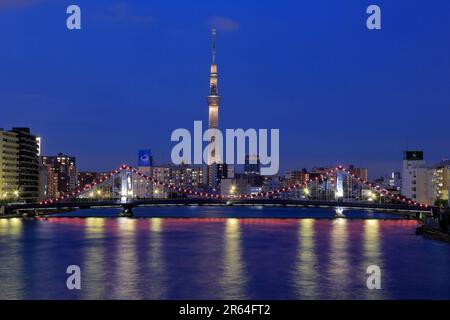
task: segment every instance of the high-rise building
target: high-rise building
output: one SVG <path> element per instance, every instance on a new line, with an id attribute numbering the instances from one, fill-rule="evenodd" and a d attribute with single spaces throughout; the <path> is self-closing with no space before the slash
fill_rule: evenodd
<path id="1" fill-rule="evenodd" d="M 244 173 L 249 174 L 260 174 L 260 160 L 259 156 L 255 155 L 246 155 L 245 158 Z"/>
<path id="2" fill-rule="evenodd" d="M 154 191 L 153 184 L 149 183 L 146 179 L 142 177 L 137 174 L 133 174 L 133 190 L 135 197 L 142 199 L 145 198 L 152 198 Z M 152 176 L 153 158 L 151 154 L 151 149 L 142 149 L 138 151 L 138 170 L 142 173 L 147 176 Z"/>
<path id="3" fill-rule="evenodd" d="M 197 166 L 190 166 L 182 164 L 183 165 L 173 165 L 153 166 L 151 169 L 151 176 L 156 180 L 166 184 L 192 190 L 202 190 L 204 187 L 204 168 Z M 152 198 L 165 198 L 175 196 L 176 192 L 172 195 L 167 188 L 164 188 L 158 185 L 154 185 L 152 191 L 153 193 Z M 138 176 L 137 179 L 141 179 Z"/>
<path id="4" fill-rule="evenodd" d="M 0 200 L 5 201 L 11 200 L 18 197 L 19 187 L 19 177 L 18 154 L 18 138 L 16 133 L 0 129 Z"/>
<path id="5" fill-rule="evenodd" d="M 77 188 L 80 189 L 84 188 L 85 186 L 90 185 L 97 180 L 103 179 L 107 179 L 109 174 L 108 173 L 98 172 L 88 171 L 85 171 L 81 172 L 77 172 Z"/>
<path id="6" fill-rule="evenodd" d="M 138 168 L 148 168 L 153 166 L 153 158 L 150 149 L 142 149 L 138 151 Z"/>
<path id="7" fill-rule="evenodd" d="M 20 199 L 27 202 L 32 202 L 37 200 L 39 196 L 39 156 L 38 158 L 39 150 L 38 141 L 36 136 L 31 134 L 29 128 L 13 128 L 12 131 L 16 133 L 18 138 L 18 156 L 19 178 L 19 187 Z"/>
<path id="8" fill-rule="evenodd" d="M 227 178 L 232 178 L 230 179 L 234 178 L 235 174 L 235 166 L 231 164 L 227 164 Z"/>
<path id="9" fill-rule="evenodd" d="M 357 168 L 352 165 L 349 165 L 349 170 L 357 177 L 355 178 L 359 178 L 365 181 L 368 181 L 368 169 L 366 168 Z"/>
<path id="10" fill-rule="evenodd" d="M 0 199 L 30 202 L 37 201 L 39 194 L 38 150 L 37 137 L 31 134 L 29 128 L 14 128 L 8 132 L 0 128 Z"/>
<path id="11" fill-rule="evenodd" d="M 393 189 L 400 190 L 401 188 L 401 173 L 399 172 L 392 172 L 390 176 L 387 180 L 387 182 L 388 182 L 386 187 L 395 188 Z"/>
<path id="12" fill-rule="evenodd" d="M 228 169 L 228 165 L 225 163 L 213 163 L 207 167 L 207 184 L 208 186 L 213 188 L 217 187 L 220 183 L 221 180 L 230 177 L 228 176 L 231 171 Z M 234 176 L 234 172 L 233 170 L 233 174 Z"/>
<path id="13" fill-rule="evenodd" d="M 428 175 L 428 204 L 433 205 L 449 205 L 450 179 L 450 160 L 445 160 L 429 168 Z"/>
<path id="14" fill-rule="evenodd" d="M 41 164 L 47 168 L 48 174 L 48 197 L 51 198 L 57 197 L 64 194 L 74 190 L 77 186 L 77 177 L 76 158 L 72 156 L 68 156 L 61 153 L 56 156 L 45 156 L 41 157 Z"/>
<path id="15" fill-rule="evenodd" d="M 229 178 L 225 178 L 221 179 L 220 184 L 220 193 L 223 195 L 234 196 L 238 196 L 244 194 L 248 194 L 251 188 L 249 184 L 248 177 L 245 176 L 245 174 L 236 174 L 234 178 L 233 179 Z"/>
<path id="16" fill-rule="evenodd" d="M 309 174 L 306 169 L 301 169 L 303 170 L 291 171 L 286 172 L 286 185 L 288 186 L 296 184 L 304 184 L 309 178 Z"/>
<path id="17" fill-rule="evenodd" d="M 39 193 L 38 200 L 40 201 L 48 199 L 48 193 L 49 173 L 48 168 L 40 163 L 39 168 Z"/>
<path id="18" fill-rule="evenodd" d="M 40 137 L 36 137 L 36 141 L 38 150 L 38 156 L 41 156 L 42 148 L 42 138 Z"/>
<path id="19" fill-rule="evenodd" d="M 428 169 L 425 165 L 423 151 L 404 151 L 403 156 L 402 181 L 401 184 L 401 194 L 404 196 L 420 203 L 428 203 L 428 196 L 427 192 L 428 186 Z"/>
<path id="20" fill-rule="evenodd" d="M 264 177 L 260 175 L 260 161 L 259 156 L 255 155 L 246 155 L 245 158 L 244 171 L 244 175 L 248 181 L 250 188 L 258 188 L 262 187 L 264 181 Z"/>
<path id="21" fill-rule="evenodd" d="M 218 94 L 218 72 L 217 65 L 215 61 L 216 57 L 216 31 L 214 28 L 212 31 L 212 63 L 210 69 L 210 89 L 208 97 L 207 95 L 207 100 L 209 111 L 209 129 L 219 129 L 219 111 L 220 97 Z M 219 156 L 215 153 L 220 151 L 219 150 L 212 150 L 211 155 L 215 157 Z M 213 164 L 211 162 L 207 164 Z"/>
<path id="22" fill-rule="evenodd" d="M 41 159 L 42 151 L 42 138 L 40 137 L 36 137 L 36 140 L 38 148 L 38 162 L 39 160 L 38 169 L 39 180 L 38 191 L 38 201 L 42 201 L 47 199 L 48 197 L 48 181 L 49 183 L 48 175 L 48 171 L 46 166 L 42 165 Z"/>

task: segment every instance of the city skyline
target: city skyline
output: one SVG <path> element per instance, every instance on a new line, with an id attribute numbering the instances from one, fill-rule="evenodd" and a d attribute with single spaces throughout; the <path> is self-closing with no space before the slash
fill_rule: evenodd
<path id="1" fill-rule="evenodd" d="M 375 32 L 366 30 L 364 5 L 348 4 L 340 6 L 339 14 L 333 15 L 337 5 L 326 1 L 301 6 L 291 3 L 282 9 L 260 4 L 255 17 L 247 16 L 251 6 L 230 7 L 220 3 L 201 5 L 196 17 L 183 16 L 181 3 L 173 13 L 164 4 L 156 3 L 151 7 L 135 2 L 113 4 L 79 1 L 83 14 L 83 30 L 71 32 L 64 28 L 65 14 L 53 1 L 39 1 L 28 7 L 0 6 L 2 26 L 14 26 L 14 16 L 28 17 L 31 8 L 47 19 L 47 24 L 38 24 L 38 14 L 29 17 L 28 25 L 17 25 L 6 35 L 5 49 L 0 55 L 3 72 L 0 78 L 0 92 L 4 108 L 0 128 L 28 126 L 43 138 L 43 155 L 62 153 L 76 156 L 81 170 L 105 171 L 122 163 L 135 163 L 137 149 L 151 148 L 158 163 L 170 162 L 170 132 L 176 128 L 189 126 L 193 120 L 207 120 L 207 108 L 204 102 L 210 58 L 210 27 L 218 28 L 222 103 L 220 128 L 235 127 L 249 128 L 280 127 L 281 173 L 305 167 L 350 164 L 368 168 L 372 179 L 401 167 L 402 151 L 408 149 L 424 150 L 427 162 L 431 164 L 449 156 L 450 144 L 445 126 L 438 123 L 450 115 L 450 95 L 446 87 L 450 80 L 449 44 L 435 40 L 445 36 L 449 22 L 437 11 L 413 3 L 408 8 L 380 1 L 383 11 L 383 29 Z M 260 20 L 272 13 L 284 20 L 271 19 L 266 27 Z M 413 17 L 407 26 L 397 20 L 401 14 Z M 402 37 L 402 46 L 395 42 L 396 37 Z M 442 10 L 450 5 L 441 1 Z M 28 28 L 37 23 L 41 28 Z M 331 33 L 330 26 L 338 30 Z"/>

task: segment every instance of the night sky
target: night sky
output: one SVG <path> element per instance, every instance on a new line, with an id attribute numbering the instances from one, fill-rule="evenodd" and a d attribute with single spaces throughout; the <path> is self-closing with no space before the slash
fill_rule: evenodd
<path id="1" fill-rule="evenodd" d="M 217 60 L 219 71 L 219 92 L 222 96 L 220 128 L 280 128 L 281 170 L 351 163 L 369 168 L 370 177 L 374 178 L 400 167 L 403 149 L 423 149 L 430 164 L 450 156 L 450 1 L 344 1 L 340 0 L 290 1 L 126 1 L 0 0 L 0 127 L 27 126 L 42 137 L 44 154 L 65 153 L 76 156 L 80 170 L 110 170 L 125 162 L 136 165 L 138 148 L 150 148 L 157 163 L 170 161 L 170 133 L 177 128 L 193 128 L 193 120 L 203 120 L 206 126 L 209 65 L 211 61 L 211 25 L 218 27 Z M 69 31 L 66 27 L 66 7 L 71 4 L 80 5 L 82 12 L 82 31 Z M 366 7 L 371 4 L 380 5 L 382 12 L 382 31 L 369 31 L 366 27 Z"/>

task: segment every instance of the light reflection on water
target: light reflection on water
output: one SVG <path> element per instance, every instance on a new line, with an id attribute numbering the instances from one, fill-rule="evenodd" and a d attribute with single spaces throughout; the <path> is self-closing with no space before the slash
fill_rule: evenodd
<path id="1" fill-rule="evenodd" d="M 299 231 L 297 257 L 298 256 L 297 266 L 294 270 L 295 274 L 295 285 L 299 296 L 302 296 L 306 299 L 314 299 L 318 298 L 317 287 L 317 260 L 315 248 L 314 227 L 315 219 L 299 219 Z"/>
<path id="2" fill-rule="evenodd" d="M 118 218 L 118 232 L 117 255 L 116 259 L 117 261 L 117 266 L 114 273 L 113 282 L 117 284 L 113 287 L 114 293 L 113 295 L 128 299 L 137 299 L 139 296 L 137 290 L 137 282 L 139 281 L 138 274 L 137 243 L 136 224 L 138 220 L 125 218 Z"/>
<path id="3" fill-rule="evenodd" d="M 331 298 L 336 299 L 340 297 L 343 298 L 351 298 L 347 295 L 351 292 L 341 290 L 349 283 L 349 278 L 351 274 L 349 270 L 353 267 L 349 261 L 348 242 L 349 234 L 347 228 L 347 219 L 339 218 L 332 221 L 330 259 L 329 257 L 328 271 L 329 277 Z"/>
<path id="4" fill-rule="evenodd" d="M 100 245 L 88 245 L 84 251 L 84 259 L 82 267 L 83 273 L 87 277 L 87 281 L 83 281 L 83 290 L 86 299 L 98 299 L 105 295 L 105 286 L 100 284 L 106 281 L 104 272 L 105 264 L 105 247 Z M 105 219 L 101 218 L 85 218 L 85 242 L 92 242 L 103 241 L 104 235 Z M 92 275 L 96 275 L 98 279 L 92 278 Z"/>
<path id="5" fill-rule="evenodd" d="M 148 296 L 149 299 L 167 299 L 167 275 L 165 272 L 165 265 L 163 253 L 163 237 L 162 239 L 163 222 L 164 220 L 160 218 L 154 218 L 150 220 L 151 239 L 150 237 L 150 249 L 148 262 L 149 266 L 149 273 L 151 276 L 151 289 Z"/>
<path id="6" fill-rule="evenodd" d="M 244 272 L 245 266 L 245 262 L 242 258 L 242 254 L 240 234 L 240 223 L 239 219 L 233 218 L 225 220 L 224 246 L 223 275 L 220 280 L 221 284 L 221 299 L 246 299 L 245 292 L 245 288 L 246 286 Z"/>
<path id="7" fill-rule="evenodd" d="M 0 220 L 0 298 L 5 299 L 191 299 L 323 299 L 450 298 L 450 246 L 413 235 L 418 223 L 410 220 L 285 219 L 265 218 L 138 218 L 53 218 L 27 221 L 18 219 Z M 66 289 L 66 267 L 72 264 L 80 265 L 82 272 L 82 291 L 70 291 Z M 370 265 L 380 265 L 382 272 L 382 290 L 368 290 L 366 268 Z"/>
<path id="8" fill-rule="evenodd" d="M 0 290 L 5 293 L 0 293 L 0 297 L 4 295 L 8 299 L 24 299 L 23 293 L 24 281 L 23 277 L 24 269 L 23 260 L 21 259 L 22 249 L 21 243 L 22 231 L 22 224 L 20 218 L 14 218 L 10 219 L 0 219 L 0 239 L 11 239 L 11 243 L 6 250 L 0 246 L 0 252 L 3 251 L 0 261 L 2 273 L 0 285 Z"/>
<path id="9" fill-rule="evenodd" d="M 387 271 L 384 267 L 383 258 L 380 245 L 380 237 L 379 228 L 380 220 L 366 220 L 364 223 L 364 237 L 363 244 L 364 242 L 363 256 L 364 254 L 363 262 L 361 267 L 362 271 L 366 270 L 367 274 L 367 267 L 371 265 L 379 266 L 381 270 L 384 270 L 382 277 L 387 277 L 386 271 Z M 364 299 L 378 299 L 383 298 L 387 299 L 390 297 L 386 291 L 383 296 L 379 290 L 365 290 L 364 293 Z"/>

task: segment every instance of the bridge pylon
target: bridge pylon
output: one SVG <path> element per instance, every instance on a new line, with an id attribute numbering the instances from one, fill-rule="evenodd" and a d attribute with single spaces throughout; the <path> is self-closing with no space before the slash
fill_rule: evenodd
<path id="1" fill-rule="evenodd" d="M 122 211 L 120 215 L 122 217 L 130 217 L 130 218 L 134 216 L 133 210 L 133 206 L 131 205 L 125 205 L 123 206 L 122 207 Z"/>
<path id="2" fill-rule="evenodd" d="M 132 171 L 127 169 L 128 170 L 122 170 L 120 173 L 121 186 L 120 199 L 120 203 L 129 203 L 133 198 L 133 178 Z"/>
<path id="3" fill-rule="evenodd" d="M 335 200 L 338 201 L 343 201 L 344 195 L 344 183 L 345 173 L 339 166 L 336 172 L 335 192 Z"/>

